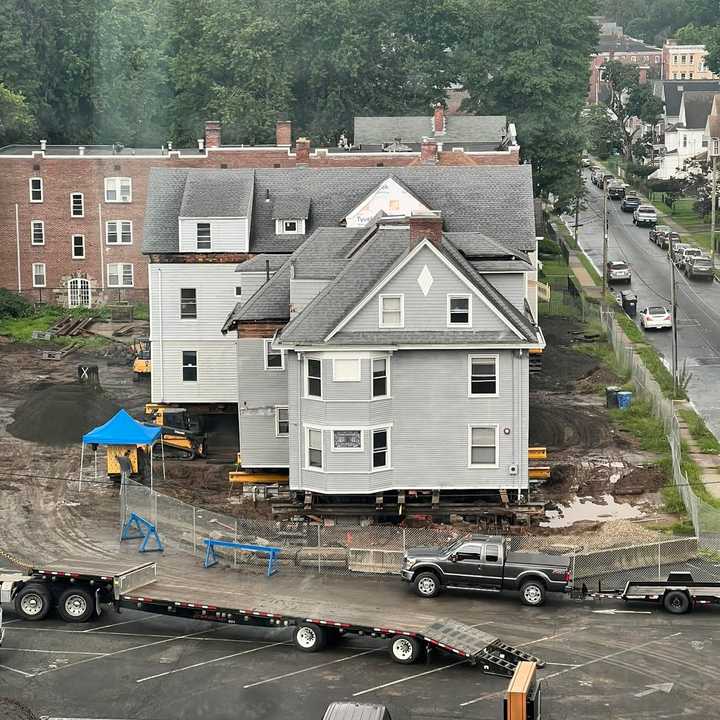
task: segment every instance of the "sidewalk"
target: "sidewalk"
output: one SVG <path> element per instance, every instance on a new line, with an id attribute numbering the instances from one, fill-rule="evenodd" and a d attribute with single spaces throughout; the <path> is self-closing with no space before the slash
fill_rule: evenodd
<path id="1" fill-rule="evenodd" d="M 720 501 L 720 456 L 714 453 L 703 453 L 697 443 L 693 438 L 686 423 L 678 416 L 678 420 L 681 438 L 687 445 L 690 457 L 700 470 L 702 475 L 703 482 L 709 494 Z"/>

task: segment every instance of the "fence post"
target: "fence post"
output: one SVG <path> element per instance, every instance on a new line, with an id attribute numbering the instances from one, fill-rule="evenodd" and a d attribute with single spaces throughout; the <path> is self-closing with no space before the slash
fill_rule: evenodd
<path id="1" fill-rule="evenodd" d="M 318 552 L 317 555 L 318 569 L 318 573 L 321 573 L 320 549 L 321 545 L 321 526 L 322 525 L 318 524 L 317 529 L 317 548 Z"/>
<path id="2" fill-rule="evenodd" d="M 658 541 L 658 580 L 661 580 L 661 541 Z"/>
<path id="3" fill-rule="evenodd" d="M 576 560 L 577 549 L 574 546 L 573 548 L 572 557 L 572 584 L 574 587 L 575 583 Z"/>
<path id="4" fill-rule="evenodd" d="M 406 550 L 406 529 L 402 527 L 402 542 L 403 554 L 405 554 Z"/>
<path id="5" fill-rule="evenodd" d="M 196 533 L 196 509 L 194 505 L 192 507 L 192 523 L 193 545 L 193 554 L 195 555 L 197 554 Z"/>
<path id="6" fill-rule="evenodd" d="M 235 522 L 235 527 L 234 540 L 236 544 L 238 541 L 238 521 L 236 517 Z M 237 549 L 233 550 L 233 556 L 234 554 L 233 563 L 234 567 L 237 567 Z"/>

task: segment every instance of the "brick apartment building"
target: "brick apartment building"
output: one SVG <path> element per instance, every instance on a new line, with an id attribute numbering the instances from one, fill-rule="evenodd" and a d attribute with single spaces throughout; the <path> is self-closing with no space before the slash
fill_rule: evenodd
<path id="1" fill-rule="evenodd" d="M 312 148 L 309 140 L 299 137 L 293 145 L 290 121 L 277 121 L 275 146 L 222 146 L 220 122 L 208 121 L 196 148 L 172 148 L 134 149 L 121 146 L 54 146 L 42 141 L 37 145 L 11 145 L 0 150 L 0 285 L 40 301 L 79 306 L 121 299 L 146 302 L 148 284 L 147 259 L 141 254 L 148 176 L 152 167 L 181 168 L 393 167 L 413 165 L 517 165 L 520 157 L 514 127 L 501 116 L 448 116 L 440 105 L 430 117 L 356 118 L 355 145 L 343 140 L 341 147 Z"/>

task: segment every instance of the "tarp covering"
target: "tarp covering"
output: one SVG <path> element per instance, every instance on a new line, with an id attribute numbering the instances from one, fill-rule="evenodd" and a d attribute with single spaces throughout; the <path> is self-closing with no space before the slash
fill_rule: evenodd
<path id="1" fill-rule="evenodd" d="M 133 419 L 125 410 L 121 409 L 107 422 L 87 433 L 83 437 L 83 444 L 112 445 L 151 445 L 159 438 L 162 428 L 145 425 Z"/>

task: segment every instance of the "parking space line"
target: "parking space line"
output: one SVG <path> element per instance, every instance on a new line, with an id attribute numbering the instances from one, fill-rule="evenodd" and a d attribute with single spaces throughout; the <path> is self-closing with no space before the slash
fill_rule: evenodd
<path id="1" fill-rule="evenodd" d="M 461 660 L 442 667 L 436 668 L 393 681 L 370 688 L 354 693 L 353 693 L 352 697 L 356 697 L 381 689 L 392 686 L 418 678 L 442 671 L 462 664 L 466 664 L 467 660 Z"/>
<path id="2" fill-rule="evenodd" d="M 161 640 L 132 647 L 108 653 L 104 653 L 95 657 L 89 658 L 70 664 L 61 667 L 53 668 L 39 672 L 34 676 L 38 676 L 54 672 L 86 663 L 101 660 L 108 657 L 115 656 L 141 649 L 191 637 L 197 635 L 210 632 L 206 629 L 194 633 L 172 637 Z"/>
<path id="3" fill-rule="evenodd" d="M 67 650 L 39 649 L 15 648 L 3 646 L 2 651 L 5 652 L 17 652 L 40 653 L 50 654 L 55 653 L 65 655 L 80 655 L 97 656 L 102 655 L 105 653 L 84 651 L 65 651 Z"/>
<path id="4" fill-rule="evenodd" d="M 116 623 L 87 629 L 77 632 L 86 633 L 94 632 L 110 628 L 133 623 L 139 623 L 146 622 L 154 618 L 152 616 L 148 616 L 143 618 L 123 621 Z"/>
<path id="5" fill-rule="evenodd" d="M 361 652 L 355 654 L 331 661 L 320 664 L 307 668 L 283 674 L 252 683 L 244 685 L 242 689 L 247 689 L 300 674 L 328 666 L 357 658 L 366 655 L 380 651 L 382 648 L 375 648 L 373 649 Z"/>
<path id="6" fill-rule="evenodd" d="M 3 669 L 19 674 L 26 677 L 32 677 L 35 676 L 31 673 L 27 673 L 27 672 L 4 665 L 0 664 L 0 668 Z"/>
<path id="7" fill-rule="evenodd" d="M 191 665 L 138 679 L 137 678 L 136 683 L 141 683 L 150 680 L 171 675 L 173 674 L 200 667 L 217 662 L 252 653 L 272 647 L 285 644 L 284 642 L 279 642 L 268 644 L 258 647 L 205 661 Z"/>

